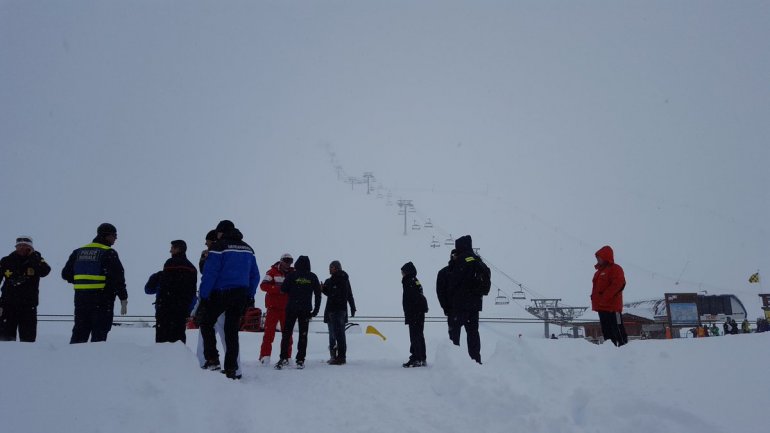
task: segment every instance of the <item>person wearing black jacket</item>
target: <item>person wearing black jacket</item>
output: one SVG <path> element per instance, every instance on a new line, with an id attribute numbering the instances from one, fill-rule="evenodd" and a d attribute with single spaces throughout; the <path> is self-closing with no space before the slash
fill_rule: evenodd
<path id="1" fill-rule="evenodd" d="M 401 267 L 403 295 L 402 296 L 402 303 L 405 319 L 405 324 L 409 326 L 410 346 L 410 356 L 408 361 L 402 365 L 405 368 L 426 366 L 426 346 L 424 336 L 424 331 L 425 315 L 428 311 L 427 301 L 424 295 L 420 281 L 416 278 L 417 272 L 416 268 L 411 261 Z"/>
<path id="2" fill-rule="evenodd" d="M 74 302 L 75 306 L 74 322 L 70 344 L 83 343 L 88 341 L 90 336 L 91 342 L 105 341 L 113 323 L 114 304 L 116 296 L 121 300 L 121 315 L 127 315 L 127 294 L 123 267 L 116 251 L 111 247 L 117 240 L 117 231 L 114 225 L 104 222 L 97 229 L 97 235 L 91 243 L 73 251 L 61 272 L 62 278 L 72 284 L 75 290 Z"/>
<path id="3" fill-rule="evenodd" d="M 473 279 L 476 262 L 481 259 L 474 253 L 472 246 L 472 239 L 470 235 L 459 237 L 455 242 L 456 257 L 454 269 L 450 278 L 451 308 L 452 315 L 450 320 L 454 323 L 450 326 L 450 338 L 455 345 L 460 345 L 460 336 L 463 326 L 466 332 L 468 353 L 470 357 L 480 364 L 481 360 L 480 350 L 481 346 L 479 331 L 479 313 L 482 309 L 482 296 L 472 293 Z"/>
<path id="4" fill-rule="evenodd" d="M 176 240 L 171 242 L 170 252 L 171 256 L 165 263 L 159 278 L 159 287 L 156 299 L 156 343 L 181 341 L 186 344 L 185 328 L 190 309 L 196 294 L 197 282 L 197 271 L 193 264 L 186 258 L 187 244 L 182 240 Z"/>
<path id="5" fill-rule="evenodd" d="M 295 264 L 295 271 L 288 274 L 281 287 L 281 292 L 288 294 L 288 301 L 286 309 L 286 325 L 282 332 L 280 360 L 276 363 L 275 368 L 281 369 L 289 364 L 288 351 L 294 326 L 298 321 L 299 334 L 296 357 L 296 365 L 298 369 L 304 368 L 310 319 L 319 313 L 321 301 L 321 285 L 316 275 L 312 271 L 308 256 L 299 256 Z"/>
<path id="6" fill-rule="evenodd" d="M 51 269 L 39 252 L 34 250 L 32 239 L 27 236 L 21 236 L 16 239 L 15 251 L 0 260 L 0 282 L 3 282 L 0 298 L 0 341 L 15 341 L 18 333 L 19 340 L 23 342 L 32 342 L 36 341 L 37 315 L 37 309 L 39 298 L 39 286 L 40 278 L 47 276 Z"/>
<path id="7" fill-rule="evenodd" d="M 452 303 L 452 296 L 450 284 L 451 282 L 451 274 L 454 268 L 456 254 L 456 250 L 454 248 L 450 254 L 448 265 L 441 269 L 437 275 L 436 288 L 437 296 L 440 305 L 447 319 L 448 332 L 450 340 L 455 341 L 452 339 L 455 332 L 453 328 L 454 324 L 454 319 Z"/>
<path id="8" fill-rule="evenodd" d="M 328 324 L 330 358 L 327 363 L 331 365 L 342 365 L 346 363 L 346 341 L 345 328 L 348 318 L 348 303 L 350 307 L 350 317 L 355 317 L 356 309 L 348 274 L 342 269 L 339 261 L 335 260 L 330 263 L 329 267 L 330 277 L 322 284 L 322 293 L 327 296 L 327 300 L 324 312 L 324 322 Z"/>

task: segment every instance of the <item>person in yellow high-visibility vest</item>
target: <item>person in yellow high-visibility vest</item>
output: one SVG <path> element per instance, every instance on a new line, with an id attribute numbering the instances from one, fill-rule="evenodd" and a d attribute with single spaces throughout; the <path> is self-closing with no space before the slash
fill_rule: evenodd
<path id="1" fill-rule="evenodd" d="M 117 240 L 117 231 L 114 225 L 104 222 L 97 228 L 97 235 L 92 242 L 73 251 L 61 272 L 62 278 L 72 284 L 75 291 L 74 299 L 75 307 L 74 323 L 70 344 L 89 342 L 105 341 L 113 323 L 114 303 L 116 296 L 121 300 L 121 315 L 127 314 L 127 294 L 123 267 L 116 251 L 111 248 Z"/>

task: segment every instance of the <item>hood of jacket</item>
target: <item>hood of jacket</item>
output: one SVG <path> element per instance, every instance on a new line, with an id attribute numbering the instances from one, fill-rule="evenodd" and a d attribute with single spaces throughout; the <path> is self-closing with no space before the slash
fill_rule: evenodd
<path id="1" fill-rule="evenodd" d="M 595 256 L 607 262 L 608 265 L 614 264 L 614 253 L 611 247 L 607 245 L 605 245 L 596 252 Z"/>
<path id="2" fill-rule="evenodd" d="M 416 268 L 412 262 L 408 262 L 402 266 L 401 271 L 403 271 L 407 277 L 411 276 L 413 277 L 417 275 L 417 271 Z"/>
<path id="3" fill-rule="evenodd" d="M 311 267 L 309 259 L 307 256 L 303 255 L 299 256 L 295 263 L 294 268 L 298 271 L 310 272 L 311 271 Z"/>
<path id="4" fill-rule="evenodd" d="M 472 239 L 470 235 L 466 235 L 458 238 L 455 242 L 455 249 L 458 251 L 472 251 Z"/>

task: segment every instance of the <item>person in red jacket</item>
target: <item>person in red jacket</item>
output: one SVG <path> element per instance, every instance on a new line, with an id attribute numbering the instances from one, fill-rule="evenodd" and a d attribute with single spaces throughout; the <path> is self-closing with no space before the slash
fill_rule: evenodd
<path id="1" fill-rule="evenodd" d="M 288 300 L 288 295 L 281 292 L 281 287 L 287 274 L 295 270 L 292 266 L 293 258 L 289 253 L 285 253 L 281 257 L 267 272 L 260 285 L 261 290 L 266 292 L 265 299 L 266 312 L 264 333 L 260 351 L 259 361 L 264 365 L 270 365 L 270 358 L 272 350 L 272 345 L 275 337 L 276 325 L 280 324 L 281 331 L 285 328 L 286 308 Z M 288 356 L 291 357 L 292 339 L 289 343 Z"/>
<path id="2" fill-rule="evenodd" d="M 615 346 L 619 347 L 627 343 L 628 339 L 623 323 L 621 314 L 623 305 L 622 292 L 626 284 L 623 269 L 614 262 L 614 254 L 611 246 L 604 246 L 595 253 L 597 261 L 596 270 L 593 279 L 593 287 L 591 296 L 592 310 L 598 312 L 603 335 L 605 340 L 611 340 Z"/>

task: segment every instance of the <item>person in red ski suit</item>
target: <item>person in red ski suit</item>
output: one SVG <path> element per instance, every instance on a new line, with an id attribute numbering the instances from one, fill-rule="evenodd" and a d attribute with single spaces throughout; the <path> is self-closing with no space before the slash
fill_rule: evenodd
<path id="1" fill-rule="evenodd" d="M 288 295 L 281 292 L 281 287 L 287 274 L 295 270 L 292 266 L 293 258 L 290 254 L 284 253 L 281 257 L 267 272 L 260 285 L 260 289 L 266 293 L 265 298 L 266 315 L 264 331 L 259 360 L 264 365 L 269 365 L 273 342 L 275 337 L 276 325 L 280 324 L 281 331 L 285 328 L 286 308 L 288 300 Z M 290 358 L 293 341 L 290 340 L 288 353 Z"/>

